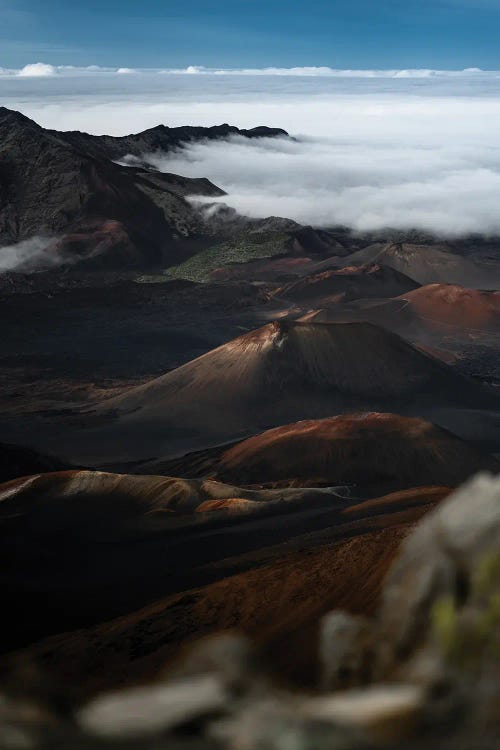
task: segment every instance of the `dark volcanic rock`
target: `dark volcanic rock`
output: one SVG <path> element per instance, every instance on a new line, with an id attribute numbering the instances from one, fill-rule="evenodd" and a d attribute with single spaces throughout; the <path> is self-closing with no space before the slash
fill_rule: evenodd
<path id="1" fill-rule="evenodd" d="M 295 253 L 304 254 L 327 254 L 341 256 L 347 255 L 350 251 L 339 239 L 336 233 L 332 231 L 318 229 L 308 226 L 299 228 L 292 236 L 290 242 L 291 248 Z"/>
<path id="2" fill-rule="evenodd" d="M 239 131 L 229 126 L 214 128 L 184 128 L 170 129 L 163 126 L 124 139 L 45 130 L 20 113 L 0 107 L 0 245 L 9 245 L 32 237 L 57 238 L 45 252 L 69 261 L 104 258 L 104 265 L 168 265 L 179 261 L 193 249 L 185 240 L 200 239 L 209 232 L 202 215 L 184 199 L 189 194 L 220 196 L 224 192 L 205 179 L 193 180 L 175 175 L 155 173 L 146 169 L 122 166 L 111 161 L 128 153 L 138 154 L 157 149 L 165 150 L 177 146 L 183 141 L 201 138 L 221 138 L 234 133 L 249 137 L 283 134 L 279 131 Z"/>
<path id="3" fill-rule="evenodd" d="M 162 124 L 139 133 L 120 137 L 109 136 L 105 135 L 97 136 L 75 131 L 60 133 L 52 131 L 56 135 L 62 137 L 69 144 L 98 158 L 121 159 L 126 155 L 141 156 L 147 152 L 162 151 L 168 151 L 179 147 L 184 143 L 201 140 L 217 140 L 237 135 L 248 138 L 275 137 L 288 137 L 288 133 L 281 129 L 262 126 L 251 129 L 242 129 L 226 124 L 210 127 L 183 126 L 174 128 L 168 127 Z"/>
<path id="4" fill-rule="evenodd" d="M 418 288 L 418 284 L 402 273 L 388 266 L 383 266 L 376 264 L 372 264 L 364 266 L 350 266 L 337 270 L 329 270 L 314 274 L 292 281 L 276 290 L 275 297 L 298 301 L 313 301 L 319 305 L 324 299 L 335 297 L 339 300 L 345 301 L 362 298 L 378 298 L 395 296 Z"/>
<path id="5" fill-rule="evenodd" d="M 66 464 L 54 457 L 41 454 L 31 449 L 22 446 L 0 443 L 0 481 L 4 482 L 16 478 L 44 472 L 52 472 L 71 468 Z"/>
<path id="6" fill-rule="evenodd" d="M 417 244 L 410 242 L 390 242 L 387 244 L 375 243 L 349 255 L 340 265 L 355 265 L 375 263 L 388 266 L 404 274 L 422 285 L 437 283 L 449 283 L 463 285 L 472 288 L 496 289 L 500 282 L 498 271 L 494 266 L 489 266 L 461 256 L 451 251 L 443 245 L 433 244 Z"/>

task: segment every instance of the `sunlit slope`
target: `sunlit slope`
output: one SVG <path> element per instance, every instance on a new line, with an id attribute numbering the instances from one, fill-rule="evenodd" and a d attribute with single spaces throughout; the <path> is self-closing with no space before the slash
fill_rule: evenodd
<path id="1" fill-rule="evenodd" d="M 254 434 L 270 427 L 306 418 L 319 418 L 352 411 L 400 411 L 426 416 L 435 404 L 479 408 L 497 403 L 491 394 L 453 372 L 449 367 L 418 350 L 394 334 L 368 323 L 346 323 L 331 325 L 317 323 L 275 322 L 245 334 L 179 368 L 103 403 L 88 418 L 87 429 L 78 431 L 65 446 L 78 461 L 102 465 L 114 461 L 136 461 L 188 452 Z"/>

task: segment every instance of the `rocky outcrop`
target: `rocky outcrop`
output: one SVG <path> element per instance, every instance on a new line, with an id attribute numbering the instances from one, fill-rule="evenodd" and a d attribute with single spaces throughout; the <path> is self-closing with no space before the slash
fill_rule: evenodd
<path id="1" fill-rule="evenodd" d="M 376 662 L 378 672 L 382 677 L 408 670 L 416 674 L 423 673 L 425 660 L 436 650 L 444 662 L 471 670 L 471 676 L 482 669 L 489 670 L 488 653 L 492 659 L 498 646 L 499 628 L 498 595 L 500 560 L 499 554 L 500 532 L 500 476 L 495 481 L 486 475 L 480 475 L 461 488 L 446 502 L 426 518 L 406 542 L 386 581 L 378 617 Z"/>

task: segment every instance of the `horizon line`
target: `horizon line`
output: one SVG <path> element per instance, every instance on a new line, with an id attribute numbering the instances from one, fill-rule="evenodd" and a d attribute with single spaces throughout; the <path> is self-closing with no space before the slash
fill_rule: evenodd
<path id="1" fill-rule="evenodd" d="M 184 68 L 140 67 L 105 66 L 91 65 L 87 66 L 57 65 L 41 62 L 27 64 L 21 68 L 8 68 L 0 67 L 0 78 L 30 78 L 101 74 L 130 75 L 152 74 L 165 75 L 266 76 L 315 77 L 330 78 L 419 78 L 500 76 L 500 70 L 488 70 L 477 67 L 469 67 L 461 69 L 407 68 L 370 69 L 366 68 L 334 68 L 327 66 L 304 66 L 282 67 L 269 66 L 260 68 L 224 68 L 190 65 Z"/>

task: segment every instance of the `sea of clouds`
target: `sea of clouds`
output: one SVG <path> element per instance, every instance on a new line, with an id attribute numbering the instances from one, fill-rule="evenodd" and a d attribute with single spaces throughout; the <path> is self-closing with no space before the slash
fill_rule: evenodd
<path id="1" fill-rule="evenodd" d="M 301 66 L 285 68 L 276 67 L 256 68 L 209 68 L 204 66 L 190 65 L 185 68 L 155 69 L 137 69 L 126 67 L 79 66 L 63 65 L 56 66 L 46 63 L 39 62 L 28 64 L 19 69 L 0 68 L 0 76 L 41 77 L 49 77 L 57 75 L 80 75 L 100 73 L 133 74 L 180 74 L 195 75 L 276 76 L 362 78 L 417 78 L 440 77 L 454 78 L 475 75 L 490 76 L 498 76 L 498 71 L 487 71 L 474 67 L 460 70 L 410 69 L 376 70 L 367 70 L 337 69 L 326 66 Z"/>
<path id="2" fill-rule="evenodd" d="M 40 63 L 0 74 L 0 105 L 18 109 L 47 127 L 120 135 L 163 123 L 167 125 L 211 125 L 226 122 L 245 128 L 263 124 L 287 129 L 296 140 L 247 140 L 233 138 L 228 142 L 196 143 L 177 153 L 147 155 L 157 168 L 185 175 L 208 177 L 229 194 L 222 200 L 242 212 L 254 216 L 281 215 L 314 225 L 346 224 L 362 230 L 386 227 L 419 228 L 451 235 L 500 232 L 500 72 L 471 69 L 464 71 L 403 70 L 381 71 L 341 71 L 328 68 L 304 68 L 248 70 L 211 70 L 194 66 L 178 71 L 56 67 Z"/>

